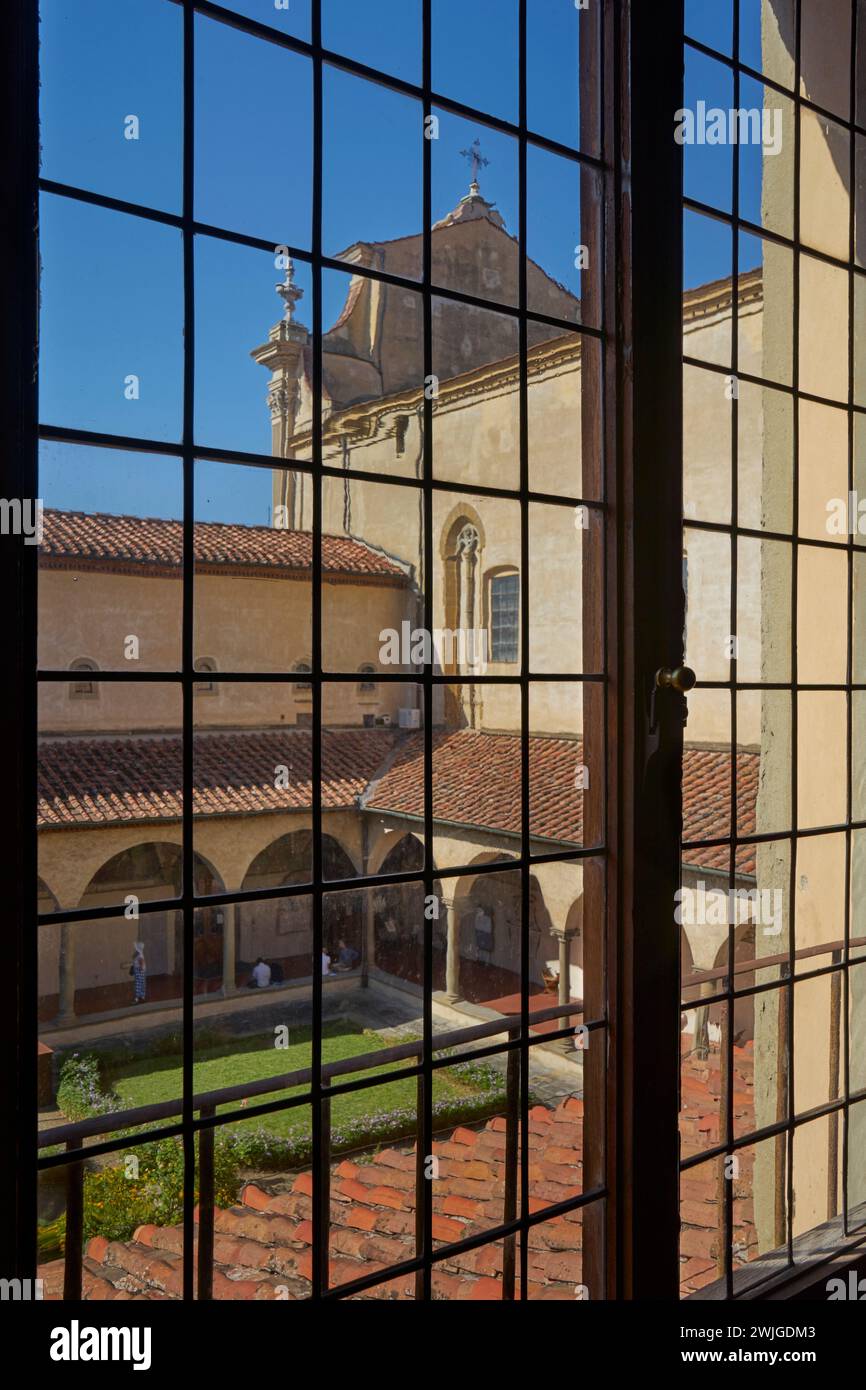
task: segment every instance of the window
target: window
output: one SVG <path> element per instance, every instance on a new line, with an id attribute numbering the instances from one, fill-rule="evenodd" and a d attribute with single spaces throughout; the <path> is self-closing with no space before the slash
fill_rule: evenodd
<path id="1" fill-rule="evenodd" d="M 312 693 L 312 686 L 310 682 L 301 678 L 293 683 L 294 694 L 306 696 Z M 309 662 L 299 662 L 293 667 L 294 675 L 302 677 L 312 673 L 312 668 Z"/>
<path id="2" fill-rule="evenodd" d="M 69 688 L 70 698 L 96 698 L 98 694 L 98 685 L 94 680 L 80 679 L 71 682 Z M 96 662 L 88 658 L 81 658 L 72 662 L 69 669 L 74 672 L 86 673 L 95 672 L 99 669 Z"/>
<path id="3" fill-rule="evenodd" d="M 490 657 L 493 662 L 513 663 L 518 660 L 519 642 L 519 613 L 520 591 L 519 574 L 514 573 L 493 576 L 490 581 Z"/>
<path id="4" fill-rule="evenodd" d="M 22 655 L 0 693 L 24 739 L 8 775 L 20 816 L 4 889 L 11 940 L 1 999 L 22 1040 L 0 1077 L 20 1076 L 18 1268 L 70 1302 L 123 1290 L 178 1300 L 297 1300 L 510 1301 L 749 1296 L 815 1256 L 864 1241 L 863 929 L 857 909 L 862 853 L 860 545 L 856 530 L 827 531 L 826 503 L 855 491 L 863 397 L 855 321 L 862 306 L 854 191 L 862 125 L 850 87 L 854 7 L 840 1 L 825 35 L 806 4 L 723 2 L 733 22 L 686 33 L 688 105 L 781 108 L 781 144 L 676 143 L 669 116 L 681 105 L 682 7 L 503 0 L 490 26 L 484 5 L 371 3 L 364 22 L 325 0 L 277 6 L 142 4 L 134 30 L 109 6 L 47 6 L 15 50 L 41 116 L 12 143 L 28 257 L 11 285 L 23 328 L 7 390 L 27 406 L 9 494 L 45 497 L 41 544 L 4 534 L 0 567 L 21 612 Z M 172 1201 L 144 1211 L 117 1194 L 131 1145 Z M 135 68 L 137 112 L 119 126 L 109 76 Z M 268 1258 L 224 1239 L 254 1202 Z M 100 694 L 85 722 L 69 701 Z M 286 156 L 277 179 L 267 129 Z M 686 6 L 690 26 L 717 6 Z M 141 1259 L 142 1229 L 160 1260 Z"/>
<path id="5" fill-rule="evenodd" d="M 194 661 L 193 667 L 194 671 L 203 674 L 215 675 L 217 668 L 217 662 L 212 658 L 199 658 Z M 195 695 L 216 695 L 218 688 L 216 680 L 198 681 L 194 686 Z"/>
<path id="6" fill-rule="evenodd" d="M 135 1009 L 145 1126 L 177 1125 L 179 1150 L 200 1167 L 187 1181 L 183 1240 L 171 1258 L 173 1292 L 207 1300 L 226 1286 L 215 1229 L 225 1194 L 202 1200 L 214 1152 L 261 1123 L 276 1181 L 310 1177 L 313 1258 L 297 1292 L 330 1301 L 410 1260 L 412 1297 L 531 1296 L 520 1271 L 541 1202 L 555 1207 L 567 1258 L 551 1284 L 605 1293 L 604 1232 L 610 1192 L 603 1115 L 606 1045 L 584 1071 L 571 1042 L 577 1024 L 606 1037 L 603 699 L 578 720 L 572 676 L 604 695 L 605 642 L 597 596 L 585 594 L 596 634 L 580 673 L 549 648 L 548 623 L 576 650 L 579 615 L 564 606 L 533 539 L 549 530 L 569 570 L 595 559 L 605 520 L 605 454 L 589 423 L 566 457 L 557 444 L 573 428 L 575 400 L 601 398 L 605 243 L 599 210 L 612 165 L 602 155 L 598 75 L 602 8 L 520 6 L 524 34 L 502 49 L 477 88 L 460 55 L 483 37 L 474 14 L 434 4 L 427 34 L 391 4 L 395 51 L 379 54 L 342 7 L 315 3 L 307 29 L 296 5 L 249 17 L 247 6 L 144 5 L 134 37 L 120 21 L 77 28 L 55 7 L 43 15 L 41 431 L 52 518 L 41 563 L 41 779 L 58 834 L 39 833 L 40 903 L 37 971 L 44 1037 L 88 1019 L 122 1036 Z M 440 1230 L 421 1169 L 445 1113 L 492 1137 L 505 1125 L 509 1178 L 489 1185 L 490 1287 L 451 1248 L 472 1233 L 464 1215 Z M 342 1210 L 329 1201 L 350 1132 L 372 1159 L 385 1130 L 409 1157 L 400 1181 L 417 1213 L 374 1269 L 361 1247 L 344 1270 Z M 115 656 L 98 739 L 77 747 L 50 699 L 64 616 L 83 612 Z M 587 1139 L 561 1192 L 519 1194 L 518 1161 L 538 1081 L 562 1070 L 555 1044 L 576 1059 L 542 1105 L 552 1147 L 556 1117 L 585 1102 Z M 559 928 L 570 958 L 569 915 L 582 898 L 595 929 L 595 971 L 581 998 L 568 968 L 556 999 L 544 991 L 546 937 Z M 91 140 L 104 66 L 126 71 L 134 55 L 145 76 L 119 148 Z M 558 70 L 564 104 L 583 86 L 581 125 L 550 130 L 551 105 L 521 54 L 556 51 L 559 35 L 572 55 Z M 545 806 L 545 762 L 551 747 L 570 781 L 579 737 L 595 773 L 583 798 L 583 830 L 567 797 Z M 265 1070 L 300 1078 L 268 1098 L 249 1081 L 248 1047 L 229 1022 L 239 1006 L 264 1045 Z M 83 1278 L 73 1219 L 48 1275 L 75 1295 Z M 294 992 L 288 1049 L 274 1049 L 271 984 L 285 980 Z M 105 847 L 105 863 L 77 862 L 65 818 Z M 122 1112 L 109 1111 L 102 1132 L 110 1166 L 125 1148 Z M 115 344 L 117 283 L 133 294 L 132 332 Z M 380 1032 L 392 995 L 410 1027 L 410 1044 Z M 290 151 L 287 178 L 274 180 L 265 127 Z M 407 1051 L 410 1085 L 390 1079 L 393 1048 Z M 535 900 L 539 950 L 524 951 L 528 901 Z M 228 1089 L 211 1130 L 202 1087 Z M 81 276 L 56 275 L 54 245 L 74 255 Z M 489 639 L 509 678 L 489 677 L 482 657 Z M 551 657 L 529 678 L 531 630 Z M 129 164 L 146 132 L 151 161 L 132 179 Z M 86 1180 L 80 1193 L 93 1232 L 101 1219 Z M 532 570 L 535 620 L 518 621 Z M 581 500 L 593 523 L 579 532 L 572 518 Z M 130 897 L 141 903 L 134 929 L 123 913 Z M 575 242 L 590 246 L 586 267 L 575 265 Z M 342 1094 L 324 1098 L 336 1066 Z M 40 1164 L 57 1166 L 46 1139 Z"/>
<path id="7" fill-rule="evenodd" d="M 866 977 L 861 963 L 862 911 L 857 901 L 864 851 L 859 788 L 862 768 L 861 617 L 862 534 L 847 513 L 859 482 L 864 400 L 857 329 L 864 303 L 860 223 L 862 91 L 855 48 L 863 43 L 863 6 L 844 2 L 740 6 L 733 30 L 692 7 L 686 24 L 685 108 L 698 114 L 715 106 L 751 124 L 716 146 L 686 137 L 683 284 L 684 505 L 688 576 L 687 659 L 697 675 L 685 736 L 685 819 L 681 874 L 682 1040 L 682 1297 L 708 1291 L 724 1298 L 762 1289 L 814 1256 L 866 1231 L 866 1108 L 861 1103 Z M 696 793 L 700 769 L 710 757 L 726 789 L 709 816 Z M 700 1268 L 687 1254 L 702 1247 L 713 1252 Z"/>

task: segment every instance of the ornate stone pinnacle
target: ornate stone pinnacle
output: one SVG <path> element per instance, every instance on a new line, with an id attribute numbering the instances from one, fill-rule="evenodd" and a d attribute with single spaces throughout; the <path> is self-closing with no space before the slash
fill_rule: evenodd
<path id="1" fill-rule="evenodd" d="M 283 318 L 285 322 L 290 323 L 294 322 L 294 314 L 297 303 L 303 296 L 303 290 L 294 283 L 294 262 L 289 258 L 286 267 L 285 280 L 276 286 L 276 291 L 285 305 Z"/>

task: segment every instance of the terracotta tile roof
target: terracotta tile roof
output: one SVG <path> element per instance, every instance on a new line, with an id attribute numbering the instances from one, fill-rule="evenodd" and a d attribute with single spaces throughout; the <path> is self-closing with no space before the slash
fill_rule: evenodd
<path id="1" fill-rule="evenodd" d="M 244 1188 L 239 1205 L 215 1210 L 214 1299 L 273 1300 L 281 1287 L 293 1301 L 310 1297 L 312 1264 L 312 1185 L 310 1171 L 296 1172 L 287 1191 L 271 1192 L 252 1182 Z M 340 1286 L 415 1257 L 415 1145 L 405 1143 L 334 1164 L 331 1173 L 329 1286 Z M 440 1171 L 433 1185 L 433 1236 L 436 1246 L 456 1244 L 504 1222 L 505 1119 L 497 1117 L 476 1128 L 461 1126 L 432 1143 Z M 182 1291 L 182 1227 L 139 1226 L 132 1241 L 89 1240 L 84 1259 L 84 1298 L 179 1298 Z M 583 1102 L 570 1096 L 551 1109 L 537 1104 L 529 1113 L 529 1206 L 534 1212 L 579 1195 L 582 1189 Z M 527 1294 L 532 1299 L 573 1302 L 582 1267 L 582 1214 L 578 1211 L 535 1225 L 529 1233 Z M 502 1299 L 502 1243 L 498 1242 L 446 1258 L 434 1266 L 432 1290 L 435 1300 L 490 1301 Z M 411 1299 L 415 1293 L 412 1275 L 390 1279 L 365 1293 L 364 1298 Z M 62 1298 L 62 1260 L 40 1267 L 47 1299 Z"/>
<path id="2" fill-rule="evenodd" d="M 119 738 L 61 738 L 44 740 L 40 745 L 38 824 L 42 827 L 178 819 L 181 814 L 181 739 L 176 735 Z M 195 736 L 193 810 L 195 815 L 232 815 L 307 809 L 311 804 L 311 731 L 288 729 L 263 732 L 202 733 Z M 438 820 L 516 835 L 520 832 L 520 741 L 517 736 L 464 731 L 433 731 L 433 811 Z M 360 804 L 372 810 L 423 819 L 423 732 L 401 735 L 389 730 L 327 729 L 323 739 L 323 806 L 332 809 Z M 530 828 L 532 835 L 580 845 L 582 834 L 582 792 L 574 789 L 574 773 L 582 758 L 580 740 L 538 736 L 530 738 Z M 728 833 L 730 762 L 726 753 L 686 748 L 683 783 L 686 839 L 712 839 Z M 738 817 L 740 834 L 754 832 L 759 755 L 738 754 Z M 684 862 L 695 867 L 727 869 L 727 848 L 687 849 Z M 739 872 L 755 873 L 754 852 L 747 846 L 740 853 Z M 288 786 L 275 788 L 275 767 L 288 767 Z"/>
<path id="3" fill-rule="evenodd" d="M 520 832 L 520 739 L 516 736 L 462 731 L 433 733 L 433 815 L 444 820 L 515 834 Z M 582 844 L 583 794 L 574 788 L 575 772 L 583 757 L 581 740 L 535 736 L 529 738 L 530 796 L 530 834 L 569 843 Z M 684 839 L 714 839 L 730 832 L 730 754 L 686 747 L 683 759 Z M 363 802 L 372 809 L 393 811 L 419 818 L 423 816 L 423 734 L 411 734 L 401 746 L 393 763 Z M 759 761 L 758 753 L 740 752 L 737 759 L 738 791 L 738 833 L 754 833 Z M 728 868 L 726 847 L 688 850 L 685 862 L 708 868 Z M 755 873 L 754 852 L 747 847 L 738 858 L 741 873 Z"/>
<path id="4" fill-rule="evenodd" d="M 694 1166 L 683 1173 L 680 1186 L 680 1265 L 681 1297 L 688 1297 L 724 1276 L 724 1213 L 718 1200 L 726 1184 L 718 1182 L 718 1161 Z M 718 1045 L 712 1048 L 705 1061 L 687 1051 L 689 1044 L 684 1034 L 680 1115 L 681 1157 L 685 1159 L 707 1151 L 720 1143 L 720 1099 L 722 1088 Z M 753 1205 L 754 1148 L 746 1147 L 738 1150 L 739 1167 L 733 1186 L 733 1242 L 735 1275 L 760 1254 Z M 736 1133 L 745 1134 L 755 1129 L 753 1042 L 733 1049 L 733 1099 Z"/>
<path id="5" fill-rule="evenodd" d="M 271 1184 L 247 1183 L 236 1206 L 214 1211 L 214 1298 L 220 1300 L 301 1300 L 310 1296 L 312 1263 L 312 1178 L 304 1169 Z M 343 1285 L 414 1257 L 415 1146 L 406 1142 L 338 1161 L 331 1167 L 329 1265 L 331 1287 Z M 438 1250 L 484 1233 L 503 1221 L 505 1120 L 499 1116 L 475 1127 L 460 1126 L 432 1144 L 440 1169 L 433 1188 L 433 1238 Z M 179 1299 L 182 1293 L 182 1227 L 139 1226 L 132 1241 L 89 1240 L 83 1260 L 83 1295 L 86 1300 Z M 529 1113 L 529 1199 L 533 1213 L 577 1195 L 582 1189 L 583 1102 L 573 1095 L 552 1108 L 536 1104 Z M 680 1279 L 683 1298 L 699 1292 L 717 1280 L 723 1267 L 723 1215 L 718 1199 L 724 1190 L 714 1162 L 686 1169 L 680 1183 Z M 527 1296 L 546 1301 L 575 1301 L 575 1285 L 582 1282 L 582 1215 L 577 1211 L 537 1224 L 529 1232 Z M 691 1052 L 685 1034 L 681 1079 L 680 1147 L 684 1159 L 707 1151 L 719 1141 L 720 1054 L 716 1045 L 704 1061 Z M 433 1270 L 432 1298 L 445 1301 L 499 1301 L 502 1296 L 502 1244 L 498 1242 L 438 1261 Z M 733 1191 L 734 1269 L 742 1276 L 760 1255 L 753 1203 L 752 1150 L 743 1148 Z M 740 1133 L 754 1129 L 753 1044 L 734 1048 L 734 1114 Z M 388 1279 L 359 1296 L 367 1299 L 412 1300 L 415 1283 L 411 1275 Z M 62 1299 L 64 1263 L 60 1259 L 38 1268 L 47 1300 Z"/>
<path id="6" fill-rule="evenodd" d="M 714 839 L 731 833 L 731 761 L 729 752 L 686 747 L 683 774 L 684 840 Z M 755 832 L 760 757 L 758 753 L 740 751 L 737 755 L 737 835 L 751 834 Z M 726 846 L 686 849 L 682 857 L 686 864 L 725 871 L 729 869 L 729 852 Z M 737 858 L 738 872 L 745 874 L 755 874 L 755 853 L 753 847 L 747 846 L 739 850 Z"/>
<path id="7" fill-rule="evenodd" d="M 43 515 L 43 535 L 39 550 L 41 567 L 68 568 L 88 564 L 159 573 L 179 572 L 182 561 L 182 524 L 176 520 L 62 510 L 46 508 Z M 272 573 L 309 575 L 312 567 L 312 537 L 310 532 L 200 521 L 193 526 L 197 569 L 265 570 Z M 322 564 L 327 572 L 405 581 L 406 567 L 359 540 L 349 537 L 322 535 Z"/>
<path id="8" fill-rule="evenodd" d="M 181 816 L 182 761 L 179 735 L 151 737 L 49 740 L 42 743 L 39 753 L 38 825 L 55 826 L 177 819 Z M 311 807 L 312 734 L 307 730 L 276 730 L 271 732 L 199 734 L 194 738 L 194 815 L 229 815 L 303 809 Z M 392 746 L 395 735 L 387 730 L 329 730 L 323 740 L 323 806 L 331 809 L 352 806 Z M 288 768 L 287 787 L 274 787 L 277 766 Z"/>
<path id="9" fill-rule="evenodd" d="M 433 814 L 436 819 L 520 835 L 520 738 L 516 735 L 459 730 L 433 732 Z M 533 834 L 579 844 L 582 830 L 582 793 L 574 790 L 575 771 L 580 759 L 580 742 L 569 738 L 530 737 L 530 827 Z M 373 788 L 365 806 L 423 818 L 423 733 L 413 733 L 406 738 L 391 766 Z"/>

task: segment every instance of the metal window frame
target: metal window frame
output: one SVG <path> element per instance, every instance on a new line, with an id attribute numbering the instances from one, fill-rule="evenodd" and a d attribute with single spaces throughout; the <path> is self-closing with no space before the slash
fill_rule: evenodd
<path id="1" fill-rule="evenodd" d="M 790 858 L 788 894 L 788 945 L 783 957 L 757 958 L 755 964 L 782 963 L 781 979 L 743 989 L 735 978 L 748 962 L 736 961 L 735 925 L 729 923 L 725 967 L 694 976 L 694 982 L 719 980 L 719 987 L 701 998 L 701 1005 L 716 1003 L 722 1008 L 720 1142 L 681 1161 L 682 1173 L 773 1138 L 784 1152 L 781 1162 L 784 1179 L 785 1270 L 780 1274 L 776 1265 L 736 1286 L 733 1258 L 733 1183 L 725 1183 L 723 1220 L 724 1272 L 717 1284 L 691 1298 L 741 1300 L 815 1296 L 827 1278 L 815 1270 L 845 1260 L 851 1268 L 863 1269 L 866 1228 L 862 1204 L 854 1226 L 848 1204 L 848 1118 L 851 1104 L 866 1099 L 866 1089 L 850 1089 L 850 1013 L 848 1005 L 852 950 L 864 942 L 851 936 L 851 853 L 853 832 L 864 825 L 852 815 L 852 696 L 865 687 L 854 679 L 853 642 L 854 556 L 866 549 L 850 532 L 844 542 L 799 535 L 799 403 L 808 402 L 846 411 L 848 432 L 848 490 L 854 492 L 854 438 L 856 421 L 866 416 L 866 407 L 855 401 L 855 283 L 866 271 L 856 264 L 857 150 L 857 43 L 864 16 L 861 0 L 850 0 L 851 44 L 848 118 L 829 112 L 803 95 L 801 88 L 803 0 L 793 0 L 794 70 L 790 89 L 739 61 L 741 0 L 733 0 L 732 55 L 724 55 L 684 32 L 684 52 L 699 52 L 732 72 L 734 110 L 739 109 L 741 79 L 750 78 L 787 99 L 793 112 L 792 233 L 788 236 L 762 227 L 740 216 L 739 144 L 733 145 L 730 213 L 684 195 L 683 208 L 731 228 L 731 363 L 720 365 L 683 353 L 683 365 L 786 394 L 792 401 L 791 531 L 779 532 L 741 526 L 738 507 L 739 457 L 738 394 L 731 399 L 731 517 L 729 523 L 688 518 L 683 530 L 729 537 L 731 548 L 730 633 L 738 633 L 738 551 L 741 538 L 787 545 L 791 568 L 790 679 L 786 681 L 738 680 L 736 648 L 730 658 L 728 680 L 698 680 L 696 690 L 727 690 L 730 695 L 730 824 L 727 836 L 683 842 L 683 850 L 728 848 L 728 890 L 736 888 L 738 852 L 744 847 L 772 843 L 787 845 Z M 772 832 L 738 835 L 737 714 L 738 694 L 747 691 L 787 692 L 791 701 L 790 825 Z M 791 336 L 792 348 L 791 382 L 784 383 L 740 370 L 738 322 L 739 243 L 743 232 L 792 252 Z M 775 1124 L 760 1126 L 737 1138 L 734 1123 L 734 1033 L 732 1021 L 735 1002 L 771 992 L 778 994 L 785 1044 L 781 1054 L 785 1113 Z M 799 551 L 829 549 L 847 560 L 847 668 L 844 682 L 804 683 L 798 679 L 798 621 Z M 801 241 L 801 114 L 805 109 L 827 119 L 849 135 L 849 201 L 848 258 L 842 260 Z M 834 400 L 800 389 L 800 262 L 803 255 L 845 272 L 848 282 L 847 400 Z M 846 815 L 840 824 L 801 827 L 798 820 L 799 696 L 803 693 L 836 692 L 846 695 Z M 794 1002 L 797 984 L 826 977 L 831 983 L 831 1029 L 835 991 L 843 1049 L 835 1085 L 836 1098 L 801 1112 L 796 1110 Z M 796 942 L 797 847 L 801 840 L 834 834 L 845 836 L 844 934 L 840 940 L 798 950 Z M 830 1119 L 828 1143 L 836 1151 L 836 1187 L 842 1178 L 842 1213 L 818 1228 L 835 1240 L 835 1251 L 811 1250 L 813 1233 L 794 1237 L 794 1141 L 797 1129 L 824 1115 Z M 832 956 L 831 964 L 803 970 L 798 963 L 814 956 Z M 693 980 L 683 981 L 683 1008 Z M 841 1154 L 838 1127 L 842 1120 Z"/>
<path id="2" fill-rule="evenodd" d="M 23 144 L 19 174 L 25 213 L 18 231 L 21 242 L 19 264 L 34 264 L 35 205 L 39 190 L 174 225 L 183 237 L 185 347 L 182 444 L 157 446 L 158 452 L 180 458 L 184 476 L 182 664 L 180 673 L 139 672 L 135 679 L 166 680 L 179 686 L 182 701 L 183 819 L 183 883 L 179 900 L 147 904 L 148 911 L 179 907 L 184 916 L 183 1094 L 179 1124 L 138 1135 L 135 1142 L 144 1142 L 149 1134 L 177 1134 L 183 1139 L 185 1185 L 184 1250 L 192 1252 L 195 1235 L 192 1197 L 196 1172 L 196 1136 L 200 1141 L 200 1162 L 213 1150 L 209 1137 L 221 1122 L 192 1092 L 194 1005 L 192 995 L 193 912 L 206 903 L 194 894 L 194 821 L 190 810 L 193 781 L 194 733 L 193 701 L 197 672 L 194 671 L 193 636 L 194 470 L 197 457 L 273 466 L 273 457 L 197 449 L 193 429 L 195 342 L 194 342 L 194 238 L 199 232 L 270 250 L 276 244 L 205 228 L 193 221 L 194 93 L 193 84 L 195 14 L 200 13 L 313 58 L 313 239 L 309 250 L 298 248 L 296 254 L 320 271 L 330 266 L 345 271 L 344 262 L 328 260 L 321 254 L 322 169 L 322 73 L 326 61 L 394 89 L 421 97 L 426 114 L 433 104 L 506 131 L 517 139 L 520 167 L 520 304 L 500 307 L 517 319 L 521 339 L 521 486 L 509 493 L 520 501 L 522 519 L 522 600 L 528 597 L 528 509 L 531 501 L 574 507 L 583 499 L 529 494 L 527 428 L 527 325 L 530 319 L 574 332 L 575 325 L 528 312 L 526 287 L 526 153 L 530 137 L 526 123 L 526 0 L 519 0 L 521 120 L 518 127 L 434 94 L 430 83 L 431 0 L 424 0 L 424 74 L 420 90 L 354 63 L 321 47 L 320 0 L 313 0 L 313 31 L 310 45 L 208 3 L 172 0 L 183 7 L 183 210 L 179 217 L 38 179 L 34 133 L 37 128 L 37 32 L 33 5 L 19 17 L 20 45 L 27 50 L 28 62 L 16 75 L 28 85 L 31 141 Z M 328 1287 L 328 1168 L 327 1139 L 331 1086 L 321 1061 L 322 975 L 313 971 L 313 1059 L 308 1100 L 313 1112 L 314 1232 L 312 1298 L 346 1297 L 353 1289 Z M 488 1232 L 468 1244 L 484 1244 L 506 1236 L 507 1267 L 510 1269 L 510 1295 L 514 1296 L 515 1251 L 520 1242 L 523 1299 L 527 1296 L 527 1231 L 558 1208 L 530 1215 L 528 1205 L 528 1081 L 530 1047 L 539 1043 L 529 1035 L 528 934 L 524 932 L 520 1029 L 507 1029 L 509 1041 L 505 1048 L 513 1062 L 518 1063 L 522 1083 L 519 1128 L 522 1137 L 524 1198 L 518 1217 L 515 1188 L 503 1230 Z M 322 672 L 321 545 L 313 546 L 313 881 L 301 889 L 312 894 L 314 910 L 313 956 L 321 949 L 325 891 L 346 890 L 346 882 L 328 883 L 322 879 L 321 724 L 322 684 L 331 680 L 357 680 L 357 672 L 336 674 Z M 528 692 L 535 680 L 572 680 L 603 691 L 602 671 L 571 677 L 535 675 L 528 669 L 528 626 L 524 624 L 524 663 L 520 678 L 512 683 L 522 689 L 522 812 L 521 855 L 509 863 L 521 874 L 524 919 L 528 917 L 530 872 L 538 863 L 581 862 L 606 853 L 603 843 L 533 855 L 529 824 Z M 35 417 L 35 381 L 31 377 L 29 409 L 20 412 L 28 452 L 21 454 L 27 465 L 18 490 L 22 496 L 35 491 L 37 438 L 115 448 L 154 449 L 151 441 L 56 427 L 39 429 Z M 26 925 L 16 986 L 22 990 L 16 1035 L 25 1054 L 26 1039 L 35 1035 L 26 1018 L 34 1012 L 36 934 L 31 930 L 50 921 L 87 920 L 88 911 L 36 915 L 23 900 L 17 920 Z M 433 1073 L 445 1063 L 433 1058 L 431 979 L 432 939 L 425 940 L 424 1051 L 419 1069 L 419 1154 L 431 1151 Z M 432 402 L 425 400 L 425 464 L 421 490 L 425 515 L 425 620 L 432 627 L 432 503 L 436 488 L 501 496 L 507 491 L 491 486 L 488 489 L 451 484 L 432 478 Z M 322 465 L 322 302 L 320 273 L 313 276 L 313 398 L 314 398 L 312 461 L 300 469 L 320 479 L 343 471 Z M 80 1135 L 68 1136 L 66 1154 L 42 1159 L 41 1168 L 65 1165 L 68 1177 L 67 1246 L 81 1249 L 82 1185 Z M 431 142 L 423 141 L 425 365 L 432 366 Z M 423 1184 L 423 1203 L 419 1203 L 417 1295 L 429 1299 L 433 1264 L 443 1256 L 432 1248 L 430 1183 Z M 432 725 L 425 720 L 425 888 L 428 894 L 442 873 L 433 868 Z M 22 1225 L 17 1235 L 17 1266 L 33 1267 L 35 1228 L 27 1229 L 36 1171 L 31 1168 L 29 1200 L 22 1180 L 17 1190 Z M 26 376 L 25 344 L 36 339 L 35 295 L 21 308 L 10 343 Z M 17 547 L 16 562 L 25 572 L 29 607 L 25 607 L 35 636 L 36 555 Z M 35 805 L 35 745 L 24 752 L 20 770 L 21 803 Z M 556 151 L 580 167 L 592 167 L 601 175 L 602 161 L 533 135 L 532 143 Z M 212 1251 L 212 1232 L 201 1231 L 198 1297 L 210 1296 L 209 1252 Z M 27 1085 L 33 1066 L 8 1073 L 20 1077 L 22 1087 L 16 1095 L 23 1112 L 34 1116 L 35 1087 Z M 221 679 L 293 682 L 292 673 L 221 673 Z M 80 1296 L 80 1260 L 67 1260 L 66 1297 Z M 20 697 L 32 704 L 34 663 L 22 662 Z M 607 1186 L 586 1191 L 562 1210 L 587 1206 L 608 1196 Z M 184 1299 L 195 1296 L 195 1272 L 191 1258 L 183 1260 Z M 427 669 L 421 682 L 429 705 L 435 684 L 449 682 Z M 321 488 L 314 489 L 313 534 L 321 537 Z M 21 852 L 35 861 L 35 832 L 20 834 Z M 491 307 L 455 291 L 435 289 L 436 296 Z M 90 1152 L 110 1152 L 129 1145 L 129 1139 L 106 1141 Z M 68 677 L 68 672 L 38 671 L 37 679 L 46 683 Z M 604 338 L 604 327 L 578 327 L 586 337 Z M 599 494 L 585 504 L 603 516 L 605 502 Z M 418 881 L 417 873 L 388 877 L 381 882 Z M 591 1030 L 606 1029 L 603 1007 L 602 1018 L 586 1020 Z M 509 1066 L 509 1096 L 518 1079 L 518 1067 Z M 131 678 L 120 670 L 106 673 L 109 682 Z M 246 895 L 221 894 L 220 901 L 242 901 Z M 34 1134 L 24 1123 L 31 1158 Z M 376 877 L 359 880 L 359 886 L 376 887 Z M 211 1176 L 202 1171 L 202 1188 L 207 1193 Z M 291 1101 L 264 1107 L 267 1110 L 289 1108 Z M 601 1131 L 586 1146 L 603 1144 Z M 487 1048 L 476 1055 L 489 1055 L 503 1049 Z M 16 1167 L 20 1179 L 26 1166 L 23 1159 Z M 113 909 L 99 910 L 98 916 L 111 916 Z M 382 1282 L 382 1274 L 361 1283 Z M 558 1036 L 569 1037 L 571 1028 L 563 1028 Z M 35 881 L 22 873 L 18 883 Z M 34 653 L 22 644 L 23 656 Z"/>

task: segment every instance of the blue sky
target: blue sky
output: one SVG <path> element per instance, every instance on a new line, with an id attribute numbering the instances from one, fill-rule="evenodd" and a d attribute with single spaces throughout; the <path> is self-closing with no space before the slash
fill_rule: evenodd
<path id="1" fill-rule="evenodd" d="M 173 228 L 46 194 L 42 208 L 41 418 L 50 423 L 177 442 L 182 428 L 183 290 L 181 238 Z M 182 11 L 168 0 L 42 0 L 42 170 L 45 177 L 175 213 L 181 209 L 182 133 Z M 307 58 L 198 15 L 196 20 L 195 207 L 196 219 L 274 242 L 310 247 L 312 79 Z M 412 99 L 330 67 L 324 73 L 323 245 L 334 256 L 354 241 L 411 234 L 421 230 L 420 105 Z M 273 255 L 201 236 L 196 243 L 196 438 L 203 444 L 268 453 L 267 373 L 248 356 L 280 315 Z M 433 86 L 444 95 L 513 121 L 517 118 L 516 0 L 433 0 Z M 180 514 L 174 466 L 158 468 L 154 457 L 133 456 L 151 481 L 136 489 L 129 458 L 100 450 L 78 451 L 45 450 L 40 491 L 49 505 Z M 529 0 L 527 111 L 532 129 L 577 148 L 577 13 L 572 0 Z M 420 81 L 420 0 L 322 0 L 324 45 L 409 81 Z M 529 254 L 552 275 L 579 292 L 573 248 L 580 239 L 579 181 L 575 164 L 539 150 L 529 150 Z M 461 153 L 478 135 L 490 164 L 481 173 L 482 190 L 517 233 L 517 144 L 491 129 L 440 111 L 440 134 L 433 148 L 433 211 L 441 218 L 466 191 L 470 173 Z M 268 473 L 222 467 L 197 491 L 202 513 L 214 519 L 267 521 Z M 716 205 L 730 179 L 730 150 L 706 148 L 686 160 L 688 190 Z M 233 9 L 298 37 L 309 38 L 310 0 L 291 0 L 287 10 L 276 10 L 274 0 L 245 0 Z M 690 33 L 724 50 L 730 47 L 730 4 L 723 0 L 688 5 Z M 689 61 L 686 95 L 725 104 L 730 80 L 724 67 L 698 55 Z M 686 274 L 693 283 L 716 275 L 718 228 L 691 237 Z M 339 313 L 347 282 L 333 273 L 323 283 L 325 326 Z M 758 0 L 743 0 L 744 58 L 756 63 L 760 45 L 746 12 L 757 13 Z M 311 281 L 308 265 L 298 261 L 295 276 L 305 292 L 297 317 L 310 325 Z M 761 168 L 744 162 L 742 199 L 756 203 Z M 124 139 L 126 117 L 138 117 L 138 140 Z"/>

